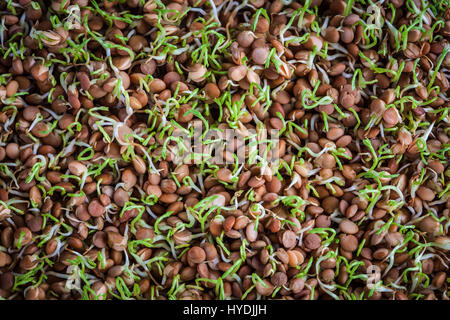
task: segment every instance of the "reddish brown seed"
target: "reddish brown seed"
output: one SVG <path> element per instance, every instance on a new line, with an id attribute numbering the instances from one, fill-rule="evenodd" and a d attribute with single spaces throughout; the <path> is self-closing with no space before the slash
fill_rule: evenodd
<path id="1" fill-rule="evenodd" d="M 36 118 L 40 113 L 40 112 L 39 108 L 33 106 L 29 106 L 23 109 L 23 116 L 25 120 L 30 121 L 34 121 Z M 60 120 L 60 121 L 61 122 L 63 119 Z"/>
<path id="2" fill-rule="evenodd" d="M 318 216 L 315 221 L 315 226 L 319 228 L 325 228 L 330 227 L 331 223 L 331 220 L 329 216 L 322 214 Z"/>
<path id="3" fill-rule="evenodd" d="M 276 200 L 277 198 L 278 200 L 278 194 L 274 193 L 267 193 L 262 197 L 263 201 L 268 202 L 272 202 Z"/>
<path id="4" fill-rule="evenodd" d="M 8 291 L 14 286 L 14 275 L 11 273 L 13 272 L 5 272 L 0 275 L 0 289 L 2 289 Z"/>
<path id="5" fill-rule="evenodd" d="M 239 231 L 235 230 L 230 230 L 224 234 L 229 238 L 234 239 L 240 239 L 241 237 L 241 233 Z"/>
<path id="6" fill-rule="evenodd" d="M 114 192 L 113 199 L 115 204 L 121 207 L 123 207 L 125 204 L 129 199 L 128 191 L 127 193 L 123 188 L 119 188 Z"/>
<path id="7" fill-rule="evenodd" d="M 269 53 L 269 49 L 266 47 L 258 47 L 254 49 L 251 55 L 253 62 L 256 64 L 262 65 L 266 63 Z"/>
<path id="8" fill-rule="evenodd" d="M 81 176 L 87 171 L 87 167 L 85 165 L 78 161 L 73 161 L 68 164 L 68 168 L 71 173 L 77 176 Z"/>
<path id="9" fill-rule="evenodd" d="M 249 31 L 241 31 L 237 36 L 237 41 L 241 47 L 245 48 L 250 47 L 250 46 L 253 42 L 255 38 L 253 34 Z"/>
<path id="10" fill-rule="evenodd" d="M 270 280 L 272 284 L 276 287 L 283 286 L 287 283 L 288 279 L 287 275 L 285 273 L 281 272 L 276 272 L 271 278 Z"/>
<path id="11" fill-rule="evenodd" d="M 32 238 L 32 232 L 26 227 L 19 227 L 14 233 L 14 246 L 17 247 L 22 247 L 26 245 L 31 242 Z"/>
<path id="12" fill-rule="evenodd" d="M 319 248 L 321 244 L 321 239 L 319 235 L 315 234 L 307 234 L 305 238 L 304 239 L 304 243 L 305 247 L 309 249 L 314 249 L 312 250 Z"/>
<path id="13" fill-rule="evenodd" d="M 147 194 L 149 195 L 153 195 L 159 198 L 162 196 L 162 191 L 160 187 L 161 186 L 155 185 L 148 185 L 146 189 Z M 127 193 L 127 198 L 129 198 L 128 195 Z"/>
<path id="14" fill-rule="evenodd" d="M 324 39 L 329 42 L 332 43 L 336 43 L 339 41 L 340 35 L 338 31 L 335 27 L 331 26 L 330 26 L 325 29 Z"/>
<path id="15" fill-rule="evenodd" d="M 225 205 L 226 201 L 226 199 L 224 195 L 220 194 L 215 194 L 214 197 L 214 199 L 210 204 L 211 207 L 215 206 L 216 207 L 223 207 Z"/>
<path id="16" fill-rule="evenodd" d="M 173 171 L 173 172 L 176 178 L 180 183 L 184 178 L 185 177 L 189 175 L 189 169 L 188 165 L 184 164 L 179 166 Z"/>
<path id="17" fill-rule="evenodd" d="M 146 74 L 150 74 L 152 75 L 156 70 L 156 64 L 154 60 L 150 59 L 151 60 L 146 60 L 145 62 L 140 65 L 140 69 L 142 73 Z"/>
<path id="18" fill-rule="evenodd" d="M 181 105 L 176 114 L 176 120 L 179 122 L 183 123 L 187 123 L 192 120 L 193 116 L 194 116 L 192 112 L 188 112 L 192 109 L 190 105 L 186 104 L 182 105 L 182 107 Z"/>
<path id="19" fill-rule="evenodd" d="M 49 129 L 48 125 L 44 122 L 39 122 L 31 129 L 31 133 L 36 137 L 39 138 L 43 138 L 48 136 L 50 132 Z"/>
<path id="20" fill-rule="evenodd" d="M 153 79 L 149 86 L 150 90 L 150 92 L 155 93 L 159 93 L 165 89 L 166 89 L 166 83 L 162 80 L 158 78 L 154 78 L 156 79 Z"/>
<path id="21" fill-rule="evenodd" d="M 91 84 L 89 77 L 85 72 L 78 72 L 77 75 L 77 77 L 80 81 L 80 85 L 83 90 L 87 90 L 90 88 Z"/>
<path id="22" fill-rule="evenodd" d="M 205 250 L 206 259 L 207 261 L 211 261 L 215 259 L 216 258 L 218 254 L 217 250 L 213 244 L 209 243 L 205 243 L 203 246 L 204 252 Z"/>
<path id="23" fill-rule="evenodd" d="M 19 145 L 15 143 L 10 143 L 6 145 L 5 151 L 7 156 L 11 159 L 17 159 L 19 156 Z"/>
<path id="24" fill-rule="evenodd" d="M 269 29 L 269 23 L 267 19 L 263 17 L 260 16 L 256 24 L 255 32 L 260 33 L 266 33 Z M 255 2 L 257 1 L 252 1 Z"/>
<path id="25" fill-rule="evenodd" d="M 315 48 L 316 51 L 320 51 L 322 49 L 323 45 L 323 41 L 320 36 L 318 36 L 315 34 L 311 33 L 308 39 L 304 45 L 303 45 L 306 49 L 311 51 Z"/>
<path id="26" fill-rule="evenodd" d="M 252 69 L 248 69 L 247 72 L 246 79 L 250 85 L 253 83 L 260 84 L 261 82 L 260 76 Z M 277 97 L 276 99 L 278 99 Z"/>
<path id="27" fill-rule="evenodd" d="M 336 140 L 343 136 L 344 132 L 345 131 L 341 128 L 330 128 L 328 132 L 327 133 L 327 138 L 334 141 L 335 140 Z"/>
<path id="28" fill-rule="evenodd" d="M 107 296 L 108 292 L 108 288 L 106 284 L 101 281 L 97 281 L 93 283 L 91 288 L 92 288 L 93 293 L 90 294 L 91 299 L 105 300 Z"/>
<path id="29" fill-rule="evenodd" d="M 347 27 L 343 27 L 341 31 L 340 38 L 342 41 L 342 42 L 347 44 L 352 42 L 354 38 L 354 33 L 352 29 L 353 28 Z"/>
<path id="30" fill-rule="evenodd" d="M 276 256 L 282 263 L 287 264 L 289 261 L 289 257 L 287 253 L 283 248 L 279 248 L 276 252 L 275 254 Z"/>
<path id="31" fill-rule="evenodd" d="M 387 124 L 391 126 L 395 126 L 398 122 L 399 120 L 397 112 L 394 108 L 388 108 L 383 114 L 383 119 Z"/>
<path id="32" fill-rule="evenodd" d="M 422 200 L 427 201 L 431 201 L 434 199 L 435 195 L 435 194 L 430 188 L 422 186 L 421 186 L 416 190 L 417 194 Z"/>
<path id="33" fill-rule="evenodd" d="M 440 161 L 432 159 L 430 160 L 428 160 L 428 166 L 438 174 L 439 174 L 443 173 L 445 169 L 443 164 Z"/>
<path id="34" fill-rule="evenodd" d="M 200 82 L 204 80 L 205 79 L 204 77 L 207 71 L 207 68 L 201 64 L 197 63 L 190 67 L 188 76 L 189 78 L 190 79 L 195 82 Z"/>
<path id="35" fill-rule="evenodd" d="M 206 258 L 206 254 L 204 250 L 201 247 L 195 246 L 189 250 L 187 254 L 188 260 L 189 261 L 194 264 L 198 264 L 203 262 Z"/>
<path id="36" fill-rule="evenodd" d="M 43 82 L 48 79 L 49 73 L 49 68 L 43 65 L 39 64 L 35 64 L 31 69 L 31 74 L 34 79 L 40 82 Z"/>
<path id="37" fill-rule="evenodd" d="M 102 216 L 105 212 L 105 207 L 101 204 L 99 200 L 95 199 L 89 202 L 88 209 L 89 214 L 93 217 L 98 217 Z"/>
<path id="38" fill-rule="evenodd" d="M 338 147 L 344 147 L 348 146 L 351 142 L 352 141 L 352 137 L 349 135 L 343 135 L 345 136 L 341 136 L 338 140 L 337 138 L 336 145 Z"/>
<path id="39" fill-rule="evenodd" d="M 236 219 L 234 216 L 230 216 L 226 218 L 223 223 L 223 228 L 225 232 L 229 232 L 233 227 Z"/>
<path id="40" fill-rule="evenodd" d="M 324 153 L 318 157 L 315 162 L 316 162 L 318 166 L 322 168 L 326 168 L 331 169 L 335 167 L 336 163 L 334 156 L 328 153 Z"/>
<path id="41" fill-rule="evenodd" d="M 389 250 L 385 248 L 381 248 L 377 250 L 372 254 L 372 255 L 374 259 L 381 260 L 382 260 L 388 256 L 389 252 Z"/>
<path id="42" fill-rule="evenodd" d="M 155 235 L 155 234 L 154 230 L 147 228 L 146 228 L 142 227 L 144 228 L 139 228 L 136 232 L 136 239 L 140 240 L 149 239 L 153 239 Z"/>
<path id="43" fill-rule="evenodd" d="M 124 189 L 127 190 L 131 189 L 132 188 L 136 185 L 137 181 L 137 178 L 133 171 L 129 169 L 125 169 L 122 173 L 121 179 L 124 184 Z"/>
<path id="44" fill-rule="evenodd" d="M 129 104 L 132 109 L 137 110 L 141 109 L 143 106 L 142 104 L 136 97 L 132 96 L 129 99 Z"/>
<path id="45" fill-rule="evenodd" d="M 1 251 L 0 252 L 0 267 L 4 267 L 9 265 L 10 263 L 11 265 L 12 260 L 11 256 L 5 252 Z"/>
<path id="46" fill-rule="evenodd" d="M 126 70 L 130 68 L 132 62 L 130 57 L 128 56 L 122 56 L 118 57 L 113 57 L 112 60 L 113 65 L 119 70 Z"/>
<path id="47" fill-rule="evenodd" d="M 355 101 L 355 97 L 353 93 L 346 91 L 344 91 L 340 93 L 339 97 L 339 101 L 342 106 L 347 109 L 351 108 L 354 105 Z"/>
<path id="48" fill-rule="evenodd" d="M 264 279 L 262 284 L 259 280 L 256 284 L 256 289 L 259 294 L 263 296 L 267 296 L 271 295 L 274 289 L 274 287 L 268 280 Z"/>
<path id="49" fill-rule="evenodd" d="M 15 80 L 11 80 L 6 86 L 6 96 L 9 97 L 10 97 L 17 93 L 17 92 L 19 88 L 19 83 Z"/>
<path id="50" fill-rule="evenodd" d="M 167 193 L 172 193 L 176 192 L 177 188 L 177 186 L 175 182 L 173 180 L 169 179 L 163 179 L 160 184 L 160 189 L 161 187 L 162 192 Z"/>
<path id="51" fill-rule="evenodd" d="M 410 59 L 415 59 L 419 57 L 420 55 L 420 48 L 415 44 L 411 42 L 410 41 L 407 45 L 406 50 L 403 52 L 406 57 Z"/>
<path id="52" fill-rule="evenodd" d="M 212 83 L 207 83 L 204 89 L 206 94 L 210 99 L 214 99 L 219 97 L 220 95 L 220 90 L 216 84 Z"/>
<path id="53" fill-rule="evenodd" d="M 287 249 L 291 249 L 294 248 L 297 242 L 296 236 L 294 232 L 289 230 L 285 231 L 284 231 L 282 235 L 282 242 L 283 246 Z"/>
<path id="54" fill-rule="evenodd" d="M 43 218 L 39 216 L 38 216 L 31 218 L 27 223 L 27 225 L 32 232 L 37 232 L 41 230 L 43 221 Z"/>
<path id="55" fill-rule="evenodd" d="M 92 242 L 96 247 L 101 249 L 106 247 L 107 245 L 107 235 L 105 232 L 101 231 L 98 231 L 93 235 Z"/>
<path id="56" fill-rule="evenodd" d="M 281 190 L 282 184 L 281 186 L 281 182 L 277 177 L 273 177 L 271 181 L 266 182 L 266 187 L 267 191 L 275 193 L 277 193 Z"/>
<path id="57" fill-rule="evenodd" d="M 248 186 L 253 188 L 257 188 L 261 186 L 265 183 L 265 179 L 261 177 L 253 177 L 247 182 Z"/>
<path id="58" fill-rule="evenodd" d="M 346 251 L 351 252 L 355 251 L 358 247 L 358 242 L 357 238 L 353 235 L 343 235 L 343 233 L 340 237 L 340 244 L 342 249 Z"/>
<path id="59" fill-rule="evenodd" d="M 255 225 L 252 221 L 252 223 L 248 224 L 246 228 L 246 235 L 247 239 L 251 242 L 256 241 L 258 234 L 258 233 L 255 229 Z"/>
<path id="60" fill-rule="evenodd" d="M 132 160 L 133 166 L 135 170 L 138 174 L 145 174 L 147 167 L 143 159 L 139 155 L 135 155 Z"/>
<path id="61" fill-rule="evenodd" d="M 26 292 L 25 297 L 26 300 L 39 300 L 40 293 L 41 289 L 37 287 L 30 287 L 30 289 Z"/>
<path id="62" fill-rule="evenodd" d="M 283 121 L 281 119 L 277 118 L 271 118 L 269 121 L 270 125 L 275 129 L 277 130 L 281 130 L 284 126 Z"/>
<path id="63" fill-rule="evenodd" d="M 437 220 L 430 216 L 428 216 L 419 222 L 419 229 L 422 231 L 429 233 L 435 233 L 439 232 L 440 227 L 440 223 Z"/>
<path id="64" fill-rule="evenodd" d="M 163 80 L 168 87 L 169 87 L 173 84 L 174 84 L 178 83 L 181 79 L 180 75 L 176 72 L 173 71 L 166 73 L 163 78 Z M 165 91 L 168 92 L 170 96 L 170 91 Z"/>
<path id="65" fill-rule="evenodd" d="M 231 170 L 230 170 L 226 168 L 220 168 L 216 173 L 216 177 L 217 175 L 218 180 L 229 183 L 232 181 L 232 174 Z"/>
<path id="66" fill-rule="evenodd" d="M 292 267 L 295 267 L 303 263 L 304 262 L 304 258 L 302 254 L 299 251 L 295 250 L 288 250 L 287 252 L 289 259 L 288 265 Z"/>
<path id="67" fill-rule="evenodd" d="M 246 216 L 240 216 L 238 217 L 237 217 L 235 222 L 233 226 L 234 229 L 236 230 L 240 230 L 246 227 L 249 222 L 249 218 Z"/>
<path id="68" fill-rule="evenodd" d="M 294 278 L 296 279 L 292 279 L 290 283 L 290 289 L 291 289 L 293 293 L 298 293 L 302 291 L 304 287 L 304 280 L 300 278 Z"/>
<path id="69" fill-rule="evenodd" d="M 370 103 L 369 107 L 371 112 L 378 116 L 383 114 L 386 110 L 386 104 L 383 100 L 379 99 L 375 99 Z"/>
<path id="70" fill-rule="evenodd" d="M 246 67 L 242 65 L 238 66 L 235 66 L 231 67 L 228 71 L 228 77 L 233 81 L 237 82 L 245 78 L 247 71 Z"/>
<path id="71" fill-rule="evenodd" d="M 357 233 L 359 229 L 357 225 L 353 222 L 347 219 L 343 219 L 339 224 L 339 228 L 340 228 L 342 232 L 349 234 L 355 234 Z"/>
<path id="72" fill-rule="evenodd" d="M 347 66 L 343 63 L 336 63 L 328 70 L 328 74 L 332 76 L 336 76 L 341 74 L 345 71 L 346 67 Z"/>
<path id="73" fill-rule="evenodd" d="M 338 207 L 339 203 L 339 201 L 336 197 L 332 196 L 326 196 L 322 201 L 322 207 L 326 213 L 330 214 Z"/>
<path id="74" fill-rule="evenodd" d="M 436 274 L 432 281 L 432 285 L 437 288 L 441 288 L 445 282 L 446 274 L 444 271 L 441 271 Z"/>
<path id="75" fill-rule="evenodd" d="M 126 249 L 127 245 L 127 239 L 123 236 L 117 232 L 107 231 L 107 242 L 110 248 L 111 248 L 117 251 L 123 251 Z"/>

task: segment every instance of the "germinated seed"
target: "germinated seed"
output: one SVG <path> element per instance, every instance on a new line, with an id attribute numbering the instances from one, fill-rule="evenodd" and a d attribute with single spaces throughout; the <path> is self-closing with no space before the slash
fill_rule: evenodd
<path id="1" fill-rule="evenodd" d="M 0 3 L 1 20 L 0 77 L 0 298 L 37 300 L 122 299 L 150 300 L 273 299 L 298 300 L 324 299 L 402 299 L 448 300 L 449 152 L 449 112 L 450 22 L 446 1 L 288 1 L 201 1 L 105 1 L 97 3 L 81 0 L 50 3 L 26 1 Z M 368 287 L 371 268 L 381 268 L 375 288 Z"/>

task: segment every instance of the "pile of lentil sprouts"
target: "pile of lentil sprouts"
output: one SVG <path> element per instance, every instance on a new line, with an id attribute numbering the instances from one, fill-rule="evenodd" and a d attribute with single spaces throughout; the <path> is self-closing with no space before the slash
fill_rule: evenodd
<path id="1" fill-rule="evenodd" d="M 449 103 L 450 53 L 450 2 L 446 0 L 246 0 L 242 1 L 224 0 L 2 0 L 0 8 L 0 298 L 8 300 L 150 299 L 314 300 L 330 299 L 449 300 L 450 152 Z M 199 139 L 195 126 L 220 138 L 201 140 L 200 154 L 187 149 L 181 136 Z M 219 140 L 231 150 L 223 153 L 226 163 L 214 163 L 209 147 Z M 252 140 L 266 146 L 261 154 L 254 155 Z M 238 136 L 227 140 L 224 132 L 231 130 Z M 238 150 L 244 150 L 244 162 L 236 156 Z M 190 156 L 175 162 L 180 152 Z M 275 137 L 263 134 L 269 130 L 278 132 Z"/>

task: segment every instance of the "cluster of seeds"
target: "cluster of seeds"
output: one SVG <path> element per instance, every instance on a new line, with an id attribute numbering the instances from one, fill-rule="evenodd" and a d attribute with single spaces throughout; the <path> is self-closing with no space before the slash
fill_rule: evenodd
<path id="1" fill-rule="evenodd" d="M 450 4 L 448 0 L 242 0 L 5 0 L 0 2 L 0 298 L 37 300 L 50 299 L 304 299 L 449 299 L 450 155 Z M 181 135 L 199 139 L 196 128 L 202 128 L 202 137 L 212 133 L 217 139 L 203 139 L 198 153 L 187 149 Z M 214 163 L 210 150 L 219 138 L 232 149 L 223 153 L 226 164 Z M 252 138 L 265 147 L 261 154 L 253 153 Z M 175 161 L 181 149 L 192 153 L 184 162 Z M 238 136 L 227 140 L 226 131 L 231 128 Z M 243 162 L 235 155 L 240 149 L 246 155 Z M 264 134 L 270 130 L 278 132 L 275 138 Z"/>

